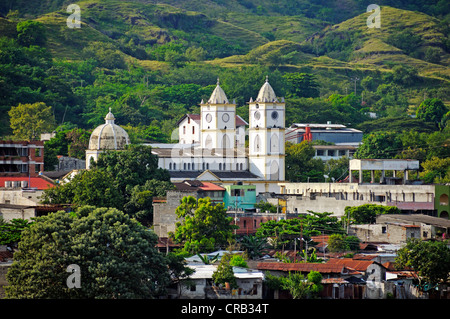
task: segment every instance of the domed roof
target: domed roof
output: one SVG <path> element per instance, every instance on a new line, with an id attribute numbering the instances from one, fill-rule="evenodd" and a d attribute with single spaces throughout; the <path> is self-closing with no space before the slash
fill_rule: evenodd
<path id="1" fill-rule="evenodd" d="M 224 91 L 220 86 L 219 83 L 219 79 L 218 79 L 216 88 L 214 90 L 209 100 L 208 99 L 208 103 L 213 104 L 229 104 L 229 102 L 226 95 Z"/>
<path id="2" fill-rule="evenodd" d="M 274 91 L 268 81 L 268 76 L 266 76 L 266 81 L 262 87 L 261 88 L 256 99 L 256 102 L 277 102 L 278 100 Z"/>
<path id="3" fill-rule="evenodd" d="M 126 131 L 122 128 L 114 123 L 115 118 L 110 109 L 108 113 L 105 118 L 105 124 L 101 125 L 94 129 L 91 135 L 89 143 L 89 150 L 120 150 L 125 149 L 125 146 L 129 144 L 129 137 Z"/>

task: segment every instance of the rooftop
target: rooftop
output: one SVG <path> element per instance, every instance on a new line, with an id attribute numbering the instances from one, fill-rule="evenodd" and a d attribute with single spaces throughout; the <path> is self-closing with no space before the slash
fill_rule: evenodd
<path id="1" fill-rule="evenodd" d="M 0 177 L 0 186 L 1 188 L 5 188 L 5 182 L 11 181 L 12 182 L 16 181 L 17 182 L 23 182 L 21 181 L 27 182 L 28 186 L 24 188 L 35 188 L 39 190 L 44 190 L 55 186 L 56 185 L 52 182 L 48 180 L 43 177 L 25 177 L 27 176 L 22 177 L 2 176 L 4 177 Z"/>

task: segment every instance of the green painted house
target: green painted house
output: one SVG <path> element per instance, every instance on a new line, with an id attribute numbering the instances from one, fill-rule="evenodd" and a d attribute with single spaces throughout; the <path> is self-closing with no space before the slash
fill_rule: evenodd
<path id="1" fill-rule="evenodd" d="M 224 203 L 225 207 L 231 210 L 240 209 L 244 210 L 247 209 L 253 209 L 256 202 L 256 185 L 225 185 Z"/>
<path id="2" fill-rule="evenodd" d="M 442 218 L 446 218 L 448 219 L 450 215 L 450 206 L 449 202 L 450 192 L 450 185 L 435 185 L 435 208 L 437 212 L 437 216 Z"/>

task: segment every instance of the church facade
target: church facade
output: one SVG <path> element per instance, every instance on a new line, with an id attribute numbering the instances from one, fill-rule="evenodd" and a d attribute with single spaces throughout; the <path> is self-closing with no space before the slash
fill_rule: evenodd
<path id="1" fill-rule="evenodd" d="M 200 102 L 200 114 L 186 114 L 179 122 L 180 144 L 153 145 L 153 153 L 159 157 L 159 167 L 169 170 L 172 182 L 180 182 L 184 180 L 197 180 L 218 183 L 224 185 L 237 183 L 255 185 L 257 193 L 266 192 L 279 192 L 278 183 L 285 181 L 285 103 L 284 98 L 278 99 L 267 78 L 254 101 L 251 97 L 249 103 L 249 124 L 236 114 L 236 104 L 229 101 L 219 82 L 208 100 Z M 245 147 L 245 134 L 248 134 L 248 147 Z"/>

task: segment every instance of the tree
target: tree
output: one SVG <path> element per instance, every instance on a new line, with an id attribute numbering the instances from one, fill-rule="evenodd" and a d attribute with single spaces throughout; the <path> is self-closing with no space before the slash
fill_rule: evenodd
<path id="1" fill-rule="evenodd" d="M 321 284 L 322 276 L 319 272 L 311 271 L 306 278 L 301 273 L 295 272 L 293 273 L 289 272 L 289 275 L 281 280 L 282 284 L 281 285 L 282 288 L 288 290 L 294 299 L 311 299 L 316 298 L 318 294 L 323 288 Z"/>
<path id="2" fill-rule="evenodd" d="M 16 107 L 12 107 L 8 113 L 10 117 L 10 125 L 13 130 L 14 135 L 19 139 L 32 140 L 40 140 L 40 134 L 53 131 L 55 127 L 55 121 L 51 107 L 42 102 L 39 102 L 31 104 L 20 104 Z"/>
<path id="3" fill-rule="evenodd" d="M 178 243 L 184 243 L 184 252 L 194 254 L 205 252 L 200 250 L 207 250 L 212 251 L 217 246 L 225 245 L 229 240 L 233 238 L 233 230 L 237 228 L 232 222 L 232 218 L 227 216 L 226 210 L 222 204 L 212 205 L 210 198 L 201 198 L 197 200 L 191 196 L 187 196 L 182 198 L 180 206 L 178 206 L 175 212 L 178 218 L 183 220 L 176 223 L 176 231 L 169 235 Z"/>
<path id="4" fill-rule="evenodd" d="M 424 285 L 427 284 L 431 286 L 441 283 L 445 284 L 449 282 L 450 264 L 450 250 L 447 242 L 435 241 L 422 241 L 418 239 L 409 239 L 406 245 L 397 252 L 397 256 L 395 260 L 395 264 L 397 269 L 411 268 L 419 273 L 419 285 L 420 289 L 424 289 Z"/>
<path id="5" fill-rule="evenodd" d="M 440 123 L 443 117 L 449 110 L 440 99 L 433 98 L 424 100 L 416 110 L 416 114 L 417 118 L 422 119 L 427 122 L 432 122 L 436 124 Z"/>
<path id="6" fill-rule="evenodd" d="M 347 249 L 343 234 L 333 234 L 329 236 L 328 243 L 328 249 L 332 252 L 337 252 L 344 251 Z"/>
<path id="7" fill-rule="evenodd" d="M 287 82 L 289 87 L 288 91 L 289 97 L 297 97 L 314 98 L 319 97 L 319 85 L 313 74 L 303 73 L 286 73 L 283 77 Z"/>
<path id="8" fill-rule="evenodd" d="M 363 159 L 367 158 L 372 159 L 384 159 L 395 158 L 396 154 L 401 152 L 402 148 L 402 144 L 399 138 L 398 134 L 383 131 L 379 131 L 368 134 L 363 137 L 362 145 L 356 150 L 354 157 L 356 158 Z"/>
<path id="9" fill-rule="evenodd" d="M 394 206 L 387 206 L 372 204 L 364 204 L 359 206 L 349 206 L 345 207 L 345 215 L 341 218 L 346 222 L 348 222 L 348 218 L 350 218 L 351 223 L 358 224 L 372 224 L 376 222 L 376 217 L 383 214 L 399 214 L 401 213 L 400 209 Z"/>
<path id="10" fill-rule="evenodd" d="M 158 167 L 158 158 L 156 155 L 152 154 L 151 147 L 140 145 L 128 145 L 127 149 L 119 152 L 115 151 L 108 151 L 100 155 L 99 158 L 91 168 L 106 172 L 114 178 L 114 186 L 122 193 L 125 198 L 125 201 L 128 201 L 133 187 L 137 185 L 143 185 L 147 182 L 145 181 L 154 179 L 162 181 L 170 181 L 170 176 L 167 170 Z"/>
<path id="11" fill-rule="evenodd" d="M 166 258 L 156 249 L 157 237 L 127 215 L 117 209 L 109 208 L 82 207 L 74 213 L 59 212 L 36 218 L 36 222 L 23 232 L 18 251 L 14 254 L 14 262 L 6 275 L 9 285 L 6 289 L 6 298 L 30 298 L 34 299 L 47 298 L 151 298 L 161 295 L 170 281 Z M 80 269 L 80 288 L 69 289 L 66 283 L 69 276 L 66 268 L 70 265 L 77 265 Z"/>
<path id="12" fill-rule="evenodd" d="M 230 265 L 230 255 L 226 254 L 225 253 L 222 257 L 220 262 L 216 270 L 216 271 L 213 272 L 212 277 L 213 280 L 216 285 L 223 285 L 227 283 L 229 283 L 231 288 L 236 289 L 234 288 L 238 288 L 237 281 L 236 283 L 236 278 L 233 271 L 233 266 Z"/>
<path id="13" fill-rule="evenodd" d="M 295 144 L 288 142 L 286 144 L 286 180 L 293 182 L 305 182 L 309 181 L 314 182 L 323 181 L 324 165 L 320 159 L 314 159 L 315 151 L 312 145 L 309 141 L 302 141 L 301 143 Z"/>
<path id="14" fill-rule="evenodd" d="M 266 238 L 262 238 L 254 236 L 250 236 L 246 235 L 247 236 L 242 237 L 240 244 L 246 251 L 250 259 L 257 259 L 263 255 L 263 253 L 264 249 L 268 246 Z"/>
<path id="15" fill-rule="evenodd" d="M 10 247 L 15 247 L 20 240 L 22 232 L 27 228 L 31 226 L 33 222 L 23 219 L 13 219 L 8 222 L 0 222 L 0 245 L 7 245 Z"/>
<path id="16" fill-rule="evenodd" d="M 28 20 L 17 23 L 17 34 L 18 40 L 20 44 L 25 46 L 36 45 L 44 45 L 46 41 L 45 27 L 42 23 L 35 21 Z"/>
<path id="17" fill-rule="evenodd" d="M 436 157 L 432 157 L 432 158 L 421 163 L 423 170 L 420 174 L 421 179 L 426 183 L 450 183 L 450 157 L 444 158 L 443 159 Z"/>
<path id="18" fill-rule="evenodd" d="M 106 172 L 97 170 L 85 170 L 76 175 L 67 183 L 61 184 L 56 187 L 48 189 L 43 193 L 42 202 L 45 203 L 72 204 L 76 207 L 86 205 L 90 205 L 100 207 L 107 207 L 122 208 L 125 202 L 124 197 L 114 184 L 114 180 L 112 176 Z"/>

